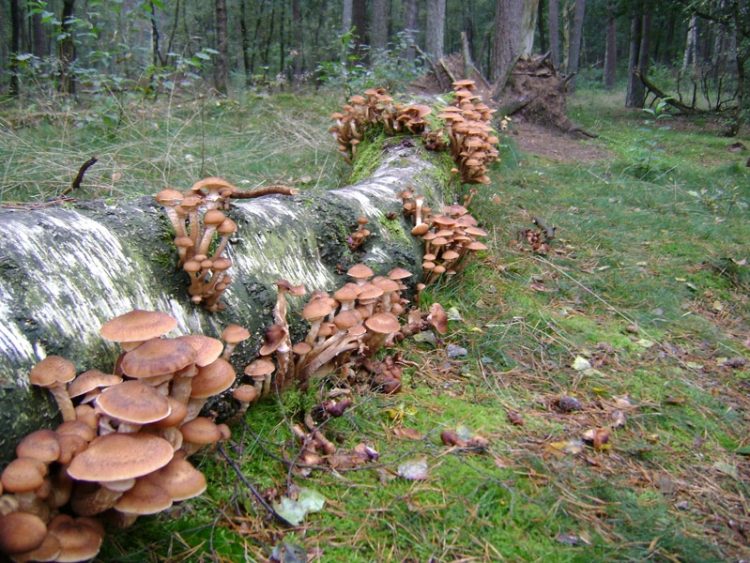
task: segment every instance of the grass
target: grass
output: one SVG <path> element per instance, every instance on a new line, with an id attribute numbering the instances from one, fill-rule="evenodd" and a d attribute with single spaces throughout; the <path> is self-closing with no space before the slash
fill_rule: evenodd
<path id="1" fill-rule="evenodd" d="M 601 92 L 580 91 L 570 106 L 573 119 L 600 136 L 591 142 L 608 156 L 595 160 L 555 161 L 518 151 L 509 135 L 503 162 L 492 171 L 493 185 L 480 188 L 471 210 L 490 232 L 490 250 L 457 281 L 431 289 L 424 300 L 456 308 L 464 320 L 451 322 L 449 334 L 436 346 L 407 342 L 401 349 L 408 363 L 401 395 L 357 394 L 355 407 L 326 426 L 326 435 L 344 449 L 364 441 L 381 453 L 379 461 L 363 471 L 315 472 L 308 478 L 289 474 L 282 460 L 297 453 L 287 423 L 317 402 L 314 389 L 307 395 L 294 392 L 251 408 L 244 422 L 233 425 L 233 446 L 226 450 L 248 479 L 268 497 L 284 494 L 290 482 L 324 494 L 328 504 L 293 531 L 273 524 L 222 457 L 210 453 L 197 460 L 210 481 L 208 493 L 160 517 L 142 518 L 131 530 L 110 532 L 100 559 L 123 561 L 218 561 L 267 560 L 274 546 L 295 545 L 325 561 L 440 560 L 621 561 L 715 561 L 749 558 L 748 461 L 736 451 L 748 446 L 748 367 L 726 367 L 727 359 L 750 358 L 750 310 L 748 265 L 750 171 L 708 124 L 651 119 Z M 131 112 L 108 142 L 93 121 L 76 127 L 78 117 L 2 131 L 3 201 L 48 198 L 93 149 L 108 163 L 88 178 L 85 197 L 124 196 L 154 192 L 163 182 L 185 187 L 201 174 L 200 162 L 186 162 L 186 153 L 202 161 L 202 171 L 253 184 L 273 179 L 335 187 L 346 172 L 325 132 L 327 108 L 307 97 L 274 96 L 219 105 L 198 101 Z M 532 215 L 558 227 L 549 255 L 539 257 L 517 242 L 517 231 L 530 227 Z M 461 426 L 490 439 L 489 452 L 474 455 L 441 445 L 440 431 Z M 426 481 L 410 482 L 394 476 L 399 463 L 425 458 L 430 469 Z M 598 451 L 579 441 L 592 428 L 610 428 L 609 446 Z M 557 402 L 563 395 L 577 398 L 581 410 L 561 412 Z M 447 343 L 466 347 L 469 356 L 451 360 L 444 351 Z M 424 438 L 410 441 L 394 434 L 395 427 L 415 428 Z M 583 373 L 571 367 L 577 355 L 588 359 L 594 369 Z M 105 178 L 117 165 L 123 176 L 115 183 Z M 508 411 L 521 413 L 522 427 L 509 422 Z M 203 131 L 212 139 L 200 159 Z M 620 410 L 625 424 L 614 427 Z"/>

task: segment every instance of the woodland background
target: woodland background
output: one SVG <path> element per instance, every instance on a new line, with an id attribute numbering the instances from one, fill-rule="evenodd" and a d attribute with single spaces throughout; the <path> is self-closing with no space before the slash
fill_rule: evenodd
<path id="1" fill-rule="evenodd" d="M 474 0 L 460 1 L 434 0 L 212 0 L 8 0 L 0 4 L 0 58 L 3 62 L 0 91 L 14 98 L 57 91 L 78 96 L 128 92 L 157 97 L 160 92 L 208 87 L 220 94 L 243 88 L 289 88 L 303 84 L 319 85 L 329 83 L 355 88 L 364 80 L 392 87 L 410 78 L 429 62 L 461 49 L 490 81 L 503 83 L 518 55 L 549 52 L 556 67 L 567 75 L 578 74 L 611 90 L 619 77 L 628 79 L 626 106 L 643 107 L 646 93 L 638 74 L 653 82 L 660 97 L 687 114 L 711 109 L 728 115 L 727 134 L 736 134 L 745 109 L 750 48 L 750 6 L 741 0 L 669 0 L 657 2 L 638 0 Z"/>

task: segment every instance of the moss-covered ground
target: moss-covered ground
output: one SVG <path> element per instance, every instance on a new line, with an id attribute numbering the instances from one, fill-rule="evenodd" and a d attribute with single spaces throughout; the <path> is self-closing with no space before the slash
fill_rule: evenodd
<path id="1" fill-rule="evenodd" d="M 317 401 L 315 387 L 306 395 L 294 391 L 251 407 L 243 421 L 234 424 L 232 442 L 225 450 L 250 483 L 268 497 L 286 493 L 290 485 L 312 488 L 325 496 L 327 505 L 293 530 L 274 524 L 221 454 L 208 452 L 196 461 L 210 479 L 207 494 L 158 517 L 142 518 L 132 529 L 110 532 L 100 559 L 108 561 L 266 561 L 275 547 L 299 548 L 323 561 L 633 561 L 714 561 L 750 558 L 748 391 L 750 383 L 750 224 L 750 169 L 744 165 L 749 153 L 733 154 L 711 124 L 659 118 L 621 108 L 621 99 L 583 90 L 572 102 L 571 116 L 599 138 L 586 142 L 606 156 L 598 159 L 552 160 L 519 151 L 513 133 L 503 137 L 503 162 L 492 170 L 493 185 L 481 187 L 470 209 L 490 232 L 488 252 L 457 279 L 429 290 L 421 306 L 437 301 L 461 315 L 437 344 L 406 342 L 400 347 L 406 362 L 403 391 L 396 396 L 357 393 L 354 407 L 325 426 L 326 435 L 344 449 L 365 441 L 380 453 L 380 460 L 357 471 L 314 471 L 307 479 L 290 472 L 285 460 L 293 459 L 298 450 L 289 426 Z M 252 182 L 274 178 L 312 178 L 310 184 L 338 185 L 346 175 L 326 131 L 325 108 L 284 95 L 238 102 L 241 112 L 206 103 L 203 115 L 212 132 L 227 132 L 203 170 Z M 197 162 L 184 166 L 187 153 L 199 158 L 197 107 L 173 108 L 171 126 L 193 144 L 162 136 L 163 153 L 125 160 L 147 126 L 139 120 L 129 125 L 122 147 L 114 140 L 107 150 L 135 192 L 138 177 L 166 155 L 180 164 L 160 172 L 170 183 L 185 186 L 200 174 Z M 539 256 L 517 240 L 519 231 L 532 227 L 532 216 L 558 228 L 549 252 Z M 441 445 L 440 431 L 465 427 L 491 441 L 487 453 L 471 453 Z M 8 177 L 34 197 L 50 195 L 50 185 L 15 171 L 4 173 L 3 200 L 21 199 Z M 408 481 L 395 475 L 399 464 L 419 457 L 428 461 L 427 480 Z M 35 123 L 12 134 L 28 143 L 54 125 Z M 609 441 L 597 448 L 580 439 L 592 428 L 608 431 Z M 448 343 L 467 348 L 468 356 L 451 359 L 445 351 Z M 398 427 L 414 429 L 421 439 L 399 438 Z M 562 397 L 577 399 L 578 410 L 561 409 Z M 245 155 L 226 169 L 221 154 Z M 577 357 L 588 360 L 590 370 L 574 369 Z M 80 161 L 89 156 L 89 147 L 81 140 Z M 287 147 L 277 155 L 263 141 Z M 14 149 L 0 142 L 4 162 Z M 12 152 L 15 164 L 32 157 Z M 74 139 L 80 132 L 70 125 L 67 134 Z M 62 176 L 52 167 L 49 178 Z"/>

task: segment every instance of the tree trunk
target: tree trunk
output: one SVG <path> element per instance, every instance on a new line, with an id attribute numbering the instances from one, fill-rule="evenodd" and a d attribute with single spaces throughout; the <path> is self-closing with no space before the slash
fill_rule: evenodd
<path id="1" fill-rule="evenodd" d="M 32 53 L 36 56 L 41 58 L 48 56 L 47 39 L 47 34 L 42 22 L 42 16 L 40 13 L 36 13 L 31 16 Z"/>
<path id="2" fill-rule="evenodd" d="M 544 19 L 543 15 L 546 13 L 545 8 L 545 0 L 539 0 L 538 14 L 537 19 L 537 31 L 539 38 L 539 49 L 542 53 L 546 53 L 548 51 L 548 47 L 544 23 Z"/>
<path id="3" fill-rule="evenodd" d="M 548 9 L 548 23 L 550 52 L 553 64 L 556 69 L 560 69 L 560 53 L 559 30 L 559 0 L 549 0 Z"/>
<path id="4" fill-rule="evenodd" d="M 222 94 L 226 95 L 228 91 L 228 60 L 229 56 L 227 38 L 227 19 L 226 0 L 215 0 L 216 34 L 216 48 L 218 52 L 215 61 L 215 89 Z"/>
<path id="5" fill-rule="evenodd" d="M 386 49 L 388 41 L 388 20 L 389 0 L 372 0 L 372 10 L 370 40 L 371 47 L 377 49 Z"/>
<path id="6" fill-rule="evenodd" d="M 293 62 L 292 66 L 293 72 L 293 82 L 301 81 L 304 70 L 304 24 L 301 13 L 300 0 L 292 0 L 291 9 L 293 40 L 293 54 L 292 52 Z"/>
<path id="7" fill-rule="evenodd" d="M 19 81 L 17 70 L 17 56 L 20 52 L 20 30 L 21 26 L 20 15 L 20 8 L 18 0 L 10 0 L 11 39 L 9 53 L 10 89 L 11 96 L 18 96 L 20 92 Z"/>
<path id="8" fill-rule="evenodd" d="M 367 44 L 367 7 L 366 0 L 353 0 L 352 9 L 352 26 L 355 28 L 353 38 L 355 47 Z"/>
<path id="9" fill-rule="evenodd" d="M 575 7 L 573 23 L 570 35 L 568 58 L 568 62 L 566 72 L 568 76 L 573 76 L 568 83 L 568 89 L 571 91 L 575 89 L 576 75 L 579 69 L 579 62 L 582 38 L 582 31 L 585 12 L 585 0 L 575 0 Z"/>
<path id="10" fill-rule="evenodd" d="M 73 30 L 71 24 L 71 18 L 73 17 L 75 5 L 75 0 L 64 0 L 61 17 L 61 38 L 59 42 L 60 62 L 60 69 L 61 75 L 59 88 L 62 93 L 74 95 L 76 91 L 76 80 L 71 70 L 71 66 L 75 60 L 76 56 L 75 44 L 73 40 Z"/>
<path id="11" fill-rule="evenodd" d="M 497 99 L 505 84 L 514 64 L 520 56 L 530 54 L 533 47 L 533 38 L 536 25 L 536 17 L 538 5 L 538 0 L 497 0 L 494 25 L 492 68 L 491 77 L 494 82 L 493 98 Z"/>
<path id="12" fill-rule="evenodd" d="M 404 32 L 406 36 L 407 47 L 406 52 L 406 58 L 409 63 L 413 64 L 416 57 L 416 46 L 418 30 L 418 13 L 419 5 L 417 0 L 404 0 Z"/>
<path id="13" fill-rule="evenodd" d="M 253 72 L 249 56 L 250 44 L 247 27 L 246 16 L 246 0 L 240 0 L 240 32 L 242 56 L 246 87 L 252 83 L 252 72 Z"/>
<path id="14" fill-rule="evenodd" d="M 625 103 L 626 107 L 637 108 L 643 107 L 643 86 L 640 79 L 637 74 L 640 57 L 640 52 L 642 28 L 642 6 L 640 1 L 635 8 L 634 12 L 631 16 L 630 31 L 629 64 L 628 62 L 628 82 Z"/>
<path id="15" fill-rule="evenodd" d="M 446 0 L 427 0 L 426 40 L 426 52 L 435 60 L 441 58 L 444 54 L 445 12 L 446 14 Z"/>
<path id="16" fill-rule="evenodd" d="M 152 63 L 153 67 L 163 66 L 164 62 L 160 49 L 160 34 L 156 14 L 156 9 L 153 0 L 149 0 L 149 16 L 151 28 L 152 58 Z"/>
<path id="17" fill-rule="evenodd" d="M 342 24 L 341 33 L 347 33 L 351 30 L 353 23 L 353 0 L 343 0 L 342 19 Z"/>
<path id="18" fill-rule="evenodd" d="M 286 52 L 285 33 L 286 7 L 286 1 L 282 1 L 279 19 L 279 72 L 280 74 L 284 72 L 285 68 L 285 56 Z"/>
<path id="19" fill-rule="evenodd" d="M 614 11 L 614 6 L 613 2 L 609 2 L 607 10 L 607 24 L 606 47 L 604 70 L 603 76 L 605 89 L 610 90 L 614 88 L 616 78 L 617 50 L 616 19 Z"/>
<path id="20" fill-rule="evenodd" d="M 0 234 L 3 238 L 3 274 L 0 278 L 0 452 L 0 458 L 9 459 L 19 437 L 38 428 L 52 426 L 58 414 L 43 391 L 29 388 L 28 371 L 44 354 L 57 354 L 70 358 L 80 372 L 94 367 L 109 373 L 115 361 L 116 347 L 103 341 L 97 334 L 102 323 L 133 308 L 165 311 L 179 319 L 177 333 L 195 332 L 215 336 L 229 323 L 241 324 L 257 335 L 272 322 L 270 314 L 275 298 L 274 282 L 280 278 L 305 285 L 309 293 L 317 289 L 332 291 L 345 281 L 340 270 L 364 260 L 380 275 L 399 265 L 415 273 L 412 283 L 420 276 L 421 248 L 403 217 L 398 192 L 408 187 L 425 195 L 433 209 L 441 209 L 444 169 L 438 169 L 422 148 L 386 141 L 378 168 L 369 178 L 349 187 L 291 197 L 275 196 L 234 202 L 228 214 L 238 223 L 237 244 L 229 245 L 235 281 L 226 293 L 227 310 L 213 315 L 192 306 L 187 296 L 185 275 L 175 269 L 176 251 L 165 238 L 165 217 L 151 197 L 113 207 L 110 202 L 88 202 L 72 209 L 59 207 L 36 210 L 0 210 Z M 368 216 L 371 235 L 354 257 L 347 247 L 346 237 L 357 227 L 356 217 Z M 233 361 L 238 374 L 257 353 L 259 338 L 238 349 Z M 293 334 L 298 338 L 306 329 L 296 313 L 290 316 Z M 297 312 L 304 303 L 298 299 L 293 305 Z M 392 212 L 398 219 L 385 219 Z"/>
<path id="21" fill-rule="evenodd" d="M 686 45 L 683 58 L 682 70 L 696 73 L 698 61 L 698 18 L 694 14 L 690 19 L 686 36 Z"/>

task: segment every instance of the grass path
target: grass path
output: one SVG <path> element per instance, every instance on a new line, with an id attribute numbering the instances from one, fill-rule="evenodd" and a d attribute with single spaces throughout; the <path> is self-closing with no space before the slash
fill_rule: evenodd
<path id="1" fill-rule="evenodd" d="M 701 131 L 701 126 L 674 120 L 647 121 L 647 115 L 620 109 L 618 102 L 599 93 L 581 92 L 571 106 L 572 117 L 600 137 L 586 142 L 592 151 L 575 152 L 567 139 L 545 157 L 521 152 L 514 134 L 507 135 L 503 163 L 492 172 L 493 185 L 481 188 L 471 210 L 491 232 L 490 251 L 459 280 L 433 289 L 425 301 L 437 301 L 460 314 L 441 343 L 407 343 L 402 350 L 407 366 L 403 393 L 393 396 L 358 394 L 355 407 L 326 426 L 327 436 L 346 448 L 365 441 L 382 454 L 376 465 L 365 471 L 317 472 L 291 481 L 324 494 L 328 504 L 291 533 L 269 523 L 227 464 L 212 454 L 199 460 L 210 481 L 209 493 L 165 516 L 141 519 L 131 530 L 110 536 L 101 560 L 134 561 L 222 561 L 265 560 L 273 547 L 300 548 L 324 561 L 499 561 L 736 560 L 750 557 L 750 477 L 748 417 L 750 382 L 750 224 L 750 169 L 744 165 L 748 155 L 728 152 L 729 140 Z M 342 176 L 325 133 L 325 114 L 283 97 L 241 106 L 243 117 L 212 107 L 211 131 L 226 131 L 205 172 L 242 175 L 252 182 L 279 174 L 334 186 Z M 236 446 L 228 452 L 254 484 L 270 496 L 283 493 L 289 476 L 282 460 L 295 452 L 287 421 L 317 401 L 293 391 L 279 400 L 252 407 L 244 424 L 234 425 Z M 199 147 L 195 108 L 185 107 L 180 129 L 189 142 L 156 136 L 162 157 L 147 157 L 138 144 L 146 133 L 136 119 L 103 153 L 114 162 L 137 150 L 122 171 L 128 188 L 113 188 L 112 195 L 134 192 L 145 178 L 184 182 L 198 173 L 197 163 L 182 164 Z M 548 254 L 538 256 L 516 238 L 535 216 L 558 228 Z M 480 455 L 441 445 L 440 432 L 459 427 L 490 439 L 489 451 Z M 19 197 L 15 186 L 24 185 L 28 196 L 49 195 L 44 183 L 18 178 L 8 164 L 3 177 L 3 200 Z M 410 482 L 395 476 L 397 465 L 416 458 L 428 461 L 428 479 Z M 31 156 L 2 143 L 5 158 L 36 173 Z M 14 133 L 22 147 L 40 133 L 40 127 Z M 246 171 L 243 155 L 256 154 L 264 142 L 271 143 Z M 467 348 L 466 357 L 448 358 L 446 344 Z M 38 170 L 56 161 L 54 146 L 43 154 Z M 588 431 L 598 431 L 596 447 L 584 439 Z M 419 439 L 406 439 L 398 428 L 410 428 Z"/>

